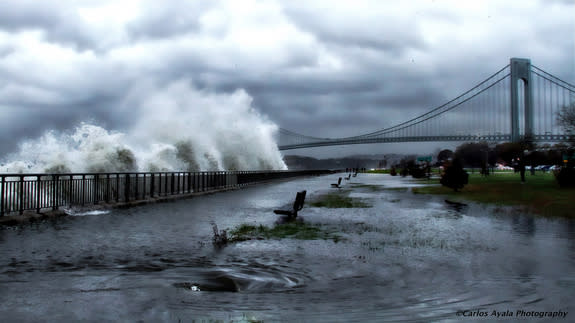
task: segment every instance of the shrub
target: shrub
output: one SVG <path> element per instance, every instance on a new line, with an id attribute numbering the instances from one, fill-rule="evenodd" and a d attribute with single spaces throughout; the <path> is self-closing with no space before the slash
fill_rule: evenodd
<path id="1" fill-rule="evenodd" d="M 452 164 L 447 166 L 443 175 L 440 182 L 443 186 L 451 187 L 455 191 L 464 187 L 464 185 L 468 184 L 468 174 L 463 168 L 461 162 L 456 158 L 452 163 Z"/>
<path id="2" fill-rule="evenodd" d="M 427 177 L 427 173 L 425 168 L 415 166 L 411 168 L 410 167 L 409 172 L 413 178 L 423 178 Z"/>
<path id="3" fill-rule="evenodd" d="M 557 181 L 560 187 L 564 188 L 565 187 L 575 187 L 575 168 L 573 167 L 562 167 L 559 171 L 554 173 Z"/>
<path id="4" fill-rule="evenodd" d="M 400 174 L 402 177 L 406 177 L 409 173 L 408 167 L 407 169 L 406 167 L 402 169 L 400 173 Z"/>

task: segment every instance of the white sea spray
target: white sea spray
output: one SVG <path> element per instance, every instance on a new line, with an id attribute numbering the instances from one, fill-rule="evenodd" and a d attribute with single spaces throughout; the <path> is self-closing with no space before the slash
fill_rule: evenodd
<path id="1" fill-rule="evenodd" d="M 252 99 L 244 90 L 238 90 L 230 94 L 222 94 L 194 89 L 188 80 L 181 80 L 164 86 L 158 86 L 152 82 L 144 82 L 133 88 L 122 104 L 120 109 L 129 109 L 134 118 L 130 126 L 121 131 L 109 130 L 93 123 L 83 122 L 70 131 L 48 131 L 38 138 L 26 140 L 20 143 L 19 150 L 5 159 L 0 166 L 0 172 L 11 173 L 54 172 L 112 172 L 135 171 L 188 171 L 211 170 L 275 170 L 287 169 L 274 138 L 278 127 L 252 107 Z"/>

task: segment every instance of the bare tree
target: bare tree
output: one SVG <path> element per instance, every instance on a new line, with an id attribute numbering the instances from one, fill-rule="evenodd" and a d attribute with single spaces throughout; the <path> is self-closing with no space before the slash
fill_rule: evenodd
<path id="1" fill-rule="evenodd" d="M 559 124 L 564 128 L 566 134 L 571 136 L 572 140 L 571 141 L 572 145 L 575 145 L 575 101 L 570 104 L 562 107 L 562 109 L 558 112 L 557 116 L 557 120 Z"/>

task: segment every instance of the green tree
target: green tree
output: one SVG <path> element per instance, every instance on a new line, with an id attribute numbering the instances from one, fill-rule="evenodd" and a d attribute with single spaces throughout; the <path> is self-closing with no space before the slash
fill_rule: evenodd
<path id="1" fill-rule="evenodd" d="M 487 151 L 489 151 L 489 146 L 485 141 L 480 143 L 465 143 L 457 147 L 454 156 L 455 158 L 460 159 L 463 164 L 468 166 L 475 167 L 481 167 L 486 162 L 485 153 Z"/>
<path id="2" fill-rule="evenodd" d="M 522 147 L 520 143 L 503 143 L 499 144 L 495 147 L 495 151 L 498 160 L 507 164 L 510 164 L 513 159 L 520 157 L 523 151 Z"/>
<path id="3" fill-rule="evenodd" d="M 442 163 L 452 158 L 454 154 L 455 153 L 451 150 L 447 149 L 443 149 L 438 153 L 437 158 L 438 162 Z"/>

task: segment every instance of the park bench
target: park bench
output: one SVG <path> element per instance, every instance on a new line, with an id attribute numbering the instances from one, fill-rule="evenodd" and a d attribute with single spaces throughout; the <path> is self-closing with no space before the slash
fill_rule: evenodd
<path id="1" fill-rule="evenodd" d="M 295 202 L 294 200 L 293 209 L 291 210 L 275 210 L 273 211 L 275 214 L 286 215 L 290 218 L 294 218 L 297 217 L 297 214 L 303 207 L 306 195 L 306 190 L 298 192 L 297 191 Z"/>
<path id="2" fill-rule="evenodd" d="M 340 188 L 341 183 L 342 179 L 343 178 L 339 177 L 338 182 L 339 183 L 333 183 L 332 182 L 331 187 L 337 188 Z"/>
<path id="3" fill-rule="evenodd" d="M 350 179 L 352 175 L 350 172 L 347 177 L 346 176 L 345 180 L 350 180 Z"/>

